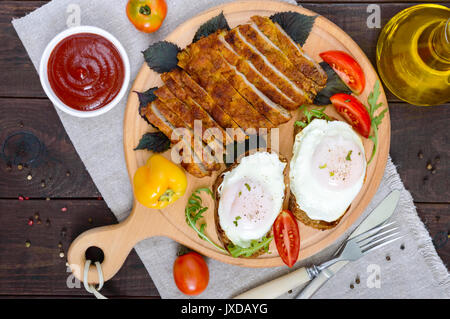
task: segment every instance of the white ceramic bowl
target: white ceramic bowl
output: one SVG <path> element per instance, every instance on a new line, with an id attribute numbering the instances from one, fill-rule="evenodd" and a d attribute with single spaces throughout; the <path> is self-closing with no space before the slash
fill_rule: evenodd
<path id="1" fill-rule="evenodd" d="M 119 41 L 115 37 L 105 30 L 91 26 L 80 26 L 69 28 L 55 36 L 49 43 L 45 49 L 40 62 L 39 73 L 41 83 L 46 94 L 56 107 L 68 114 L 78 117 L 86 118 L 89 117 L 94 117 L 105 113 L 112 109 L 123 98 L 127 91 L 130 78 L 130 64 L 128 56 L 125 50 Z M 111 42 L 118 50 L 123 61 L 124 69 L 124 77 L 122 86 L 116 97 L 109 103 L 101 108 L 90 111 L 85 111 L 77 110 L 63 103 L 55 94 L 48 80 L 48 74 L 47 70 L 49 58 L 53 50 L 58 43 L 67 37 L 78 33 L 90 33 L 102 36 Z"/>

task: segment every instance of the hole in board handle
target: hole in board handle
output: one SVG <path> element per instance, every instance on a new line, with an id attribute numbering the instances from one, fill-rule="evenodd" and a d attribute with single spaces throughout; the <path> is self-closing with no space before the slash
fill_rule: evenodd
<path id="1" fill-rule="evenodd" d="M 104 255 L 103 250 L 95 246 L 91 246 L 86 250 L 85 255 L 86 260 L 91 260 L 92 264 L 93 264 L 98 261 L 98 262 L 102 263 L 104 260 Z"/>

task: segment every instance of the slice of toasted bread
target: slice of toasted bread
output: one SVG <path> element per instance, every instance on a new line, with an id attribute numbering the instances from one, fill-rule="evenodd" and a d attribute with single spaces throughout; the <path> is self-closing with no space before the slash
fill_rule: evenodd
<path id="1" fill-rule="evenodd" d="M 344 214 L 337 220 L 332 222 L 328 222 L 321 220 L 316 220 L 310 219 L 306 213 L 300 209 L 297 203 L 295 195 L 291 191 L 290 194 L 288 208 L 294 215 L 299 221 L 308 226 L 318 229 L 324 230 L 333 228 L 337 225 Z M 295 126 L 294 133 L 294 141 L 297 134 L 301 132 L 302 128 L 299 126 Z M 332 120 L 337 120 L 333 118 Z"/>
<path id="2" fill-rule="evenodd" d="M 306 212 L 301 209 L 297 203 L 295 195 L 291 192 L 290 193 L 288 208 L 294 215 L 299 221 L 308 226 L 318 229 L 324 230 L 333 228 L 337 226 L 343 217 L 350 209 L 351 204 L 347 209 L 337 220 L 331 222 L 327 222 L 322 220 L 316 220 L 309 218 Z M 294 141 L 297 134 L 301 132 L 302 128 L 299 126 L 295 126 L 294 133 Z M 333 117 L 329 119 L 332 121 L 337 121 L 337 119 Z"/>
<path id="3" fill-rule="evenodd" d="M 289 199 L 289 206 L 288 204 L 289 209 L 299 221 L 308 226 L 318 229 L 324 230 L 333 228 L 338 225 L 338 224 L 342 218 L 345 214 L 345 213 L 338 219 L 332 222 L 328 222 L 321 220 L 316 220 L 310 219 L 306 213 L 302 210 L 299 207 L 296 200 L 295 196 L 291 191 Z"/>
<path id="4" fill-rule="evenodd" d="M 215 209 L 214 214 L 217 234 L 219 239 L 222 243 L 225 249 L 228 250 L 228 246 L 233 243 L 227 236 L 225 232 L 220 225 L 220 223 L 218 211 L 220 199 L 220 194 L 218 190 L 219 186 L 222 184 L 224 177 L 224 173 L 228 172 L 232 170 L 238 166 L 241 158 L 251 155 L 257 152 L 267 152 L 272 153 L 270 148 L 266 149 L 262 149 L 258 148 L 247 152 L 244 154 L 235 162 L 218 175 L 213 185 L 213 189 L 215 201 Z M 254 258 L 259 256 L 265 253 L 264 247 L 255 252 L 252 256 L 242 258 Z M 283 172 L 285 179 L 285 185 L 284 198 L 286 197 L 287 187 L 286 189 L 287 173 L 286 175 L 288 164 L 286 166 Z M 278 154 L 280 161 L 287 164 L 288 163 L 287 158 L 280 154 Z M 270 230 L 268 234 L 272 233 Z"/>

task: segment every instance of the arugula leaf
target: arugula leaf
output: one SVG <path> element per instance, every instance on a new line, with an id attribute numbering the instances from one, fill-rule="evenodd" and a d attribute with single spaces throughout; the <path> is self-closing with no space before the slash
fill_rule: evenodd
<path id="1" fill-rule="evenodd" d="M 150 68 L 159 73 L 169 72 L 173 69 L 177 68 L 178 60 L 177 56 L 181 49 L 177 45 L 167 41 L 159 41 L 149 46 L 146 50 L 142 52 L 145 60 Z"/>
<path id="2" fill-rule="evenodd" d="M 326 73 L 328 78 L 327 79 L 326 87 L 322 89 L 314 99 L 314 104 L 319 105 L 326 105 L 331 104 L 330 97 L 338 93 L 344 93 L 351 94 L 352 92 L 336 73 L 326 62 L 319 63 Z"/>
<path id="3" fill-rule="evenodd" d="M 274 14 L 270 18 L 274 23 L 278 23 L 282 28 L 294 41 L 303 46 L 307 39 L 311 31 L 317 16 L 309 16 L 295 12 L 290 11 L 288 12 L 283 12 Z"/>
<path id="4" fill-rule="evenodd" d="M 251 257 L 254 253 L 263 248 L 267 252 L 269 248 L 269 245 L 273 238 L 273 236 L 268 237 L 264 236 L 261 240 L 253 240 L 248 248 L 244 248 L 237 245 L 231 244 L 229 244 L 227 248 L 232 256 L 236 258 L 237 257 L 242 256 L 247 257 Z"/>
<path id="5" fill-rule="evenodd" d="M 295 121 L 294 125 L 296 126 L 300 126 L 300 127 L 304 128 L 308 125 L 304 122 L 300 121 Z"/>
<path id="6" fill-rule="evenodd" d="M 203 213 L 208 210 L 208 207 L 202 207 L 202 200 L 200 196 L 201 192 L 204 192 L 211 196 L 214 200 L 214 196 L 212 192 L 209 188 L 197 188 L 191 195 L 188 200 L 185 210 L 186 222 L 191 228 L 195 230 L 199 237 L 200 238 L 208 242 L 222 252 L 227 253 L 225 249 L 214 243 L 205 233 L 206 223 L 202 223 L 198 229 L 197 225 L 198 221 L 203 217 Z"/>
<path id="7" fill-rule="evenodd" d="M 378 127 L 381 123 L 384 116 L 387 111 L 387 107 L 376 116 L 375 117 L 375 112 L 384 104 L 380 103 L 382 102 L 378 103 L 377 102 L 381 93 L 380 88 L 380 83 L 378 79 L 374 86 L 373 91 L 369 95 L 367 101 L 369 106 L 368 110 L 371 120 L 371 129 L 373 133 L 369 138 L 373 143 L 373 148 L 371 156 L 368 164 L 372 161 L 376 152 L 378 145 Z"/>
<path id="8" fill-rule="evenodd" d="M 209 35 L 214 33 L 219 30 L 224 29 L 228 31 L 230 28 L 226 19 L 222 11 L 218 16 L 212 18 L 200 26 L 195 35 L 192 42 L 194 43 L 201 39 L 201 38 L 209 36 Z"/>
<path id="9" fill-rule="evenodd" d="M 306 122 L 302 121 L 297 121 L 293 124 L 296 126 L 299 126 L 303 128 L 304 128 L 315 118 L 324 119 L 328 121 L 330 121 L 330 119 L 327 114 L 323 113 L 326 108 L 326 106 L 323 107 L 319 109 L 312 109 L 308 110 L 306 105 L 302 105 L 301 107 L 300 105 L 300 110 L 303 110 L 303 113 L 306 117 Z"/>
<path id="10" fill-rule="evenodd" d="M 312 117 L 321 119 L 323 118 L 329 121 L 330 119 L 324 112 L 324 110 L 327 108 L 325 107 L 324 107 L 320 109 L 312 109 L 309 111 L 312 115 Z"/>
<path id="11" fill-rule="evenodd" d="M 165 151 L 170 148 L 170 142 L 169 138 L 161 132 L 159 131 L 157 132 L 147 133 L 143 135 L 139 142 L 137 146 L 134 150 L 141 150 L 146 149 L 153 152 L 160 153 Z"/>

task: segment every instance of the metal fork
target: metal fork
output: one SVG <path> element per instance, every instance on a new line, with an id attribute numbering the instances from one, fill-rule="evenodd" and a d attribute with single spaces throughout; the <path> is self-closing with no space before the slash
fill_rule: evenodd
<path id="1" fill-rule="evenodd" d="M 382 247 L 405 236 L 399 236 L 398 227 L 395 227 L 396 222 L 395 221 L 371 229 L 358 235 L 344 243 L 344 247 L 339 255 L 335 258 L 321 264 L 322 265 L 307 267 L 305 268 L 311 279 L 315 277 L 324 269 L 340 261 L 354 261 L 358 259 L 369 252 Z"/>
<path id="2" fill-rule="evenodd" d="M 346 241 L 335 258 L 324 263 L 318 266 L 304 267 L 296 270 L 278 278 L 261 285 L 235 297 L 239 299 L 250 299 L 275 298 L 281 295 L 288 290 L 293 289 L 315 278 L 324 269 L 340 261 L 354 261 L 363 256 L 369 252 L 384 246 L 403 237 L 399 236 L 398 227 L 395 227 L 395 222 L 391 222 L 368 230 Z"/>

